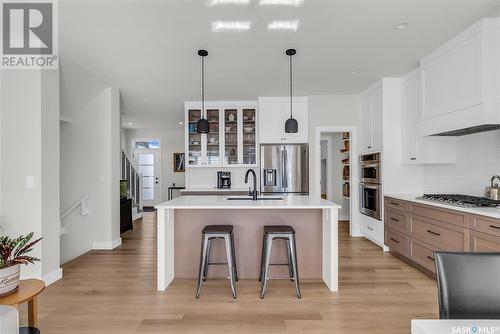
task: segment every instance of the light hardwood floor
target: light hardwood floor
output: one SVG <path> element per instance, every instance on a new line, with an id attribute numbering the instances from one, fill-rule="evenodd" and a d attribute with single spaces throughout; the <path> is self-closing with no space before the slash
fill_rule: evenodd
<path id="1" fill-rule="evenodd" d="M 227 280 L 206 281 L 200 300 L 194 298 L 195 280 L 176 280 L 166 292 L 156 292 L 155 273 L 156 268 L 155 213 L 146 213 L 144 219 L 135 224 L 135 229 L 123 235 L 123 245 L 112 251 L 94 251 L 64 266 L 64 278 L 46 289 L 40 298 L 39 307 L 40 326 L 43 334 L 66 334 L 89 333 L 101 334 L 128 333 L 385 333 L 409 333 L 411 318 L 437 318 L 435 282 L 431 279 L 363 238 L 349 238 L 345 223 L 340 229 L 340 292 L 331 294 L 321 282 L 302 282 L 302 300 L 295 299 L 293 285 L 288 281 L 271 281 L 266 299 L 259 300 L 259 283 L 251 279 L 238 282 L 238 300 L 232 300 Z M 193 247 L 199 247 L 197 238 L 193 243 Z"/>

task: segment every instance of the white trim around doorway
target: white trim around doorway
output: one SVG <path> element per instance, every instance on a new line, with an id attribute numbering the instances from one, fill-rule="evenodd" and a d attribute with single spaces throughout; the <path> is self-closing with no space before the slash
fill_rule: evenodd
<path id="1" fill-rule="evenodd" d="M 359 190 L 358 186 L 359 182 L 359 170 L 357 134 L 357 127 L 343 126 L 337 127 L 316 127 L 315 130 L 314 144 L 315 149 L 314 158 L 315 163 L 314 164 L 315 168 L 314 172 L 318 179 L 317 181 L 321 179 L 321 164 L 319 163 L 321 159 L 321 149 L 320 145 L 321 137 L 330 133 L 349 132 L 350 134 L 350 145 L 349 150 L 351 179 L 350 184 L 350 235 L 353 237 L 362 237 L 360 222 L 359 207 Z M 321 188 L 317 185 L 313 188 L 315 191 L 314 196 L 321 196 Z"/>

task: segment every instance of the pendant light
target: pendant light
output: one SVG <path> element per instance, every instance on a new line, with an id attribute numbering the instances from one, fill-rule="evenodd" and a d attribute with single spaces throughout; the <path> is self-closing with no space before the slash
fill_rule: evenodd
<path id="1" fill-rule="evenodd" d="M 285 125 L 285 132 L 288 133 L 297 133 L 298 131 L 298 124 L 297 120 L 293 118 L 293 82 L 292 61 L 292 57 L 296 54 L 296 50 L 294 49 L 290 49 L 286 50 L 286 55 L 289 56 L 289 68 L 290 90 L 290 118 L 286 120 Z"/>
<path id="2" fill-rule="evenodd" d="M 199 121 L 198 119 L 197 126 L 197 132 L 203 134 L 208 134 L 209 132 L 209 123 L 205 116 L 205 84 L 204 63 L 204 59 L 208 54 L 209 53 L 205 50 L 200 50 L 199 49 L 198 54 L 201 58 L 201 117 Z"/>

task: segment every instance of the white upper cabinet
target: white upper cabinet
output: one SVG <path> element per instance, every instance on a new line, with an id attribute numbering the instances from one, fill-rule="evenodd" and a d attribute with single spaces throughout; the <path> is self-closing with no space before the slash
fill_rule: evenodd
<path id="1" fill-rule="evenodd" d="M 455 152 L 454 145 L 455 139 L 452 137 L 426 137 L 420 136 L 420 129 L 421 99 L 420 70 L 415 70 L 403 77 L 401 83 L 401 109 L 402 113 L 401 117 L 402 125 L 401 141 L 402 143 L 402 159 L 404 164 L 421 164 L 444 163 L 455 163 Z"/>
<path id="2" fill-rule="evenodd" d="M 487 124 L 500 124 L 500 94 L 498 94 L 500 87 L 500 19 L 483 19 L 442 46 L 421 60 L 422 92 L 421 127 L 420 131 L 422 135 L 430 135 Z"/>
<path id="3" fill-rule="evenodd" d="M 308 143 L 308 97 L 293 97 L 293 116 L 298 122 L 298 133 L 285 133 L 285 121 L 290 118 L 290 101 L 289 97 L 260 97 L 258 100 L 259 116 L 259 143 L 269 143 L 273 144 L 280 143 Z"/>
<path id="4" fill-rule="evenodd" d="M 361 111 L 360 134 L 360 146 L 361 153 L 380 151 L 382 151 L 383 141 L 383 97 L 382 84 L 377 84 L 361 95 Z"/>

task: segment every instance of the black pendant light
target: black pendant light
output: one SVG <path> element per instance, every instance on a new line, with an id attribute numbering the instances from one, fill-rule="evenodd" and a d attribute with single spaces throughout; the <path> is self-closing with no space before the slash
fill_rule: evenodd
<path id="1" fill-rule="evenodd" d="M 205 117 L 205 84 L 204 63 L 204 59 L 208 54 L 209 53 L 205 50 L 200 50 L 199 49 L 198 54 L 201 58 L 201 117 L 199 121 L 198 119 L 197 126 L 197 132 L 203 134 L 208 134 L 209 132 L 209 123 L 207 119 Z"/>
<path id="2" fill-rule="evenodd" d="M 285 125 L 285 132 L 288 133 L 297 133 L 298 131 L 298 124 L 297 120 L 293 118 L 293 99 L 292 101 L 293 93 L 293 83 L 292 62 L 292 57 L 296 54 L 296 50 L 294 49 L 289 49 L 287 50 L 286 51 L 286 55 L 289 56 L 289 67 L 290 89 L 290 118 L 286 120 Z"/>

